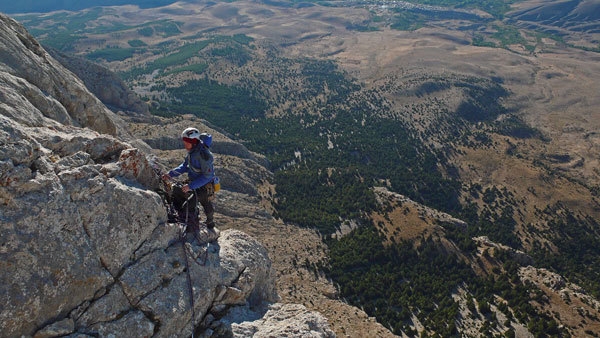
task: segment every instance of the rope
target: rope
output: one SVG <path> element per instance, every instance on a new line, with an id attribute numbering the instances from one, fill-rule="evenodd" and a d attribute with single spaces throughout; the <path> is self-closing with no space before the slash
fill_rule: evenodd
<path id="1" fill-rule="evenodd" d="M 191 320 L 192 332 L 191 337 L 194 338 L 194 332 L 195 328 L 194 325 L 195 315 L 194 296 L 192 283 L 190 269 L 189 265 L 187 252 L 185 244 L 186 243 L 184 239 L 185 235 L 188 225 L 189 205 L 187 203 L 191 197 L 191 195 L 185 203 L 186 205 L 186 221 L 184 227 L 180 229 L 180 241 L 182 246 L 185 263 L 189 296 L 192 315 Z"/>

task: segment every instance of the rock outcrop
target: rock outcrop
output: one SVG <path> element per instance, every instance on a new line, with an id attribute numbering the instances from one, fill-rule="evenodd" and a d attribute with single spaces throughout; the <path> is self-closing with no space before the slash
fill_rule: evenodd
<path id="1" fill-rule="evenodd" d="M 89 128 L 101 133 L 116 135 L 124 133 L 116 117 L 94 96 L 88 91 L 81 81 L 48 54 L 41 46 L 26 30 L 23 26 L 6 16 L 0 14 L 0 85 L 3 89 L 0 93 L 0 100 L 4 103 L 0 108 L 5 116 L 27 125 L 40 126 L 47 122 L 39 117 L 43 116 L 63 124 Z"/>
<path id="2" fill-rule="evenodd" d="M 230 308 L 267 309 L 268 318 L 256 320 L 251 331 L 260 332 L 264 323 L 268 323 L 269 332 L 292 332 L 296 335 L 312 335 L 316 332 L 331 336 L 327 323 L 317 314 L 273 302 L 277 301 L 271 262 L 264 247 L 252 237 L 239 231 L 229 230 L 223 232 L 203 230 L 194 236 L 184 236 L 180 225 L 168 223 L 163 202 L 155 190 L 158 184 L 155 165 L 151 164 L 142 148 L 132 146 L 143 142 L 130 140 L 119 119 L 85 88 L 82 82 L 58 63 L 14 20 L 0 14 L 0 305 L 0 332 L 7 337 L 27 336 L 40 337 L 66 336 L 79 337 L 188 337 L 194 330 L 206 336 L 217 333 L 240 337 L 249 331 L 225 325 L 220 319 L 231 314 Z M 302 316 L 289 315 L 295 311 Z"/>
<path id="3" fill-rule="evenodd" d="M 115 112 L 119 111 L 136 114 L 149 115 L 149 107 L 132 91 L 128 88 L 122 79 L 106 68 L 82 58 L 62 53 L 60 51 L 50 48 L 46 48 L 50 55 L 58 61 L 69 70 L 76 74 L 76 76 L 82 80 L 87 88 L 104 104 Z"/>

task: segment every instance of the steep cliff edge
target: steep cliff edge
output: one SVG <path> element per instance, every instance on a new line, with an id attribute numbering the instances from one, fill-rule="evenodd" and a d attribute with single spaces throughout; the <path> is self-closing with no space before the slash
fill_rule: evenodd
<path id="1" fill-rule="evenodd" d="M 334 335 L 323 317 L 300 306 L 296 308 L 272 303 L 278 299 L 275 289 L 271 261 L 264 246 L 245 233 L 231 229 L 219 233 L 203 231 L 198 238 L 181 238 L 179 225 L 167 223 L 166 212 L 159 195 L 154 192 L 158 180 L 143 150 L 147 145 L 131 138 L 120 120 L 86 89 L 82 82 L 58 63 L 14 20 L 0 14 L 0 304 L 0 332 L 6 337 L 27 336 L 43 337 L 70 336 L 184 337 L 191 335 L 193 327 L 208 336 L 225 332 L 237 337 L 267 328 L 269 332 L 290 332 L 325 337 Z M 252 312 L 254 316 L 236 316 L 236 312 Z M 290 310 L 303 316 L 290 316 Z"/>
<path id="2" fill-rule="evenodd" d="M 122 111 L 129 113 L 144 115 L 149 115 L 149 108 L 134 92 L 130 90 L 122 80 L 115 74 L 104 67 L 82 58 L 66 54 L 51 48 L 46 48 L 49 54 L 83 81 L 86 87 L 99 99 L 108 107 L 115 112 Z"/>
<path id="3" fill-rule="evenodd" d="M 122 133 L 122 129 L 114 115 L 109 113 L 107 108 L 83 86 L 82 82 L 50 56 L 30 34 L 20 24 L 6 16 L 0 16 L 0 61 L 0 70 L 2 74 L 0 81 L 3 88 L 1 99 L 3 103 L 2 112 L 5 116 L 30 126 L 41 126 L 48 122 L 39 117 L 43 116 L 62 124 L 89 128 L 101 133 L 116 135 Z"/>

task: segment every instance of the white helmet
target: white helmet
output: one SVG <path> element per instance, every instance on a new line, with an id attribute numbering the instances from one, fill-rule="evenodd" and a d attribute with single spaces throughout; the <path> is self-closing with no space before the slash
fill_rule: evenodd
<path id="1" fill-rule="evenodd" d="M 194 143 L 199 143 L 197 142 L 201 141 L 200 136 L 200 132 L 195 128 L 187 128 L 182 132 L 181 136 L 183 140 L 190 139 L 190 141 L 193 140 L 197 140 L 195 141 L 191 141 Z"/>

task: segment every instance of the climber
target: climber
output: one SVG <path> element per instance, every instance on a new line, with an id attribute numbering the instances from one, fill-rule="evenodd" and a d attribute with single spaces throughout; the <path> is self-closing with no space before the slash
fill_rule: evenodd
<path id="1" fill-rule="evenodd" d="M 182 132 L 181 136 L 184 146 L 188 153 L 183 162 L 177 167 L 164 174 L 163 179 L 167 180 L 180 175 L 184 173 L 188 173 L 189 183 L 180 188 L 185 195 L 186 193 L 188 207 L 195 211 L 197 207 L 198 202 L 202 205 L 206 218 L 206 227 L 210 229 L 214 228 L 214 208 L 212 202 L 214 195 L 215 187 L 213 182 L 215 178 L 213 163 L 214 158 L 209 148 L 212 143 L 212 134 L 201 133 L 195 128 L 187 128 Z M 196 223 L 200 220 L 197 211 L 194 215 L 197 219 Z"/>

